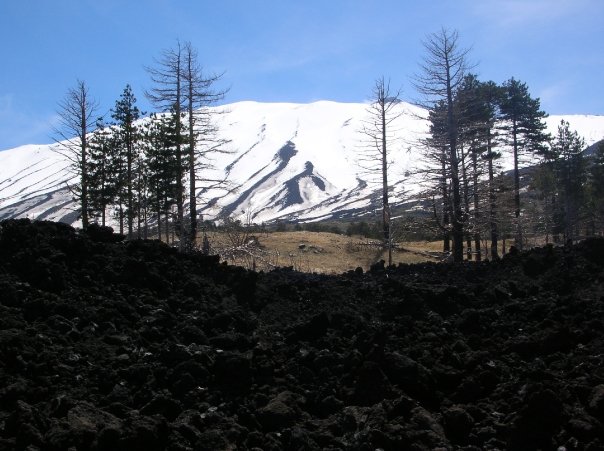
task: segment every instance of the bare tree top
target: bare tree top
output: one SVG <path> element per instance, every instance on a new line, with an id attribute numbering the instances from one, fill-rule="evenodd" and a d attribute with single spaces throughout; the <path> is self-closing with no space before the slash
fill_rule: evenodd
<path id="1" fill-rule="evenodd" d="M 56 143 L 61 144 L 54 150 L 68 159 L 74 169 L 74 172 L 80 173 L 83 148 L 85 153 L 86 141 L 86 135 L 95 129 L 97 119 L 96 115 L 99 105 L 97 101 L 90 96 L 88 87 L 84 81 L 77 79 L 75 87 L 70 88 L 63 99 L 58 102 L 57 113 L 59 117 L 59 121 L 57 126 L 53 127 L 54 134 L 53 138 Z"/>
<path id="2" fill-rule="evenodd" d="M 57 141 L 74 139 L 74 137 L 82 139 L 82 131 L 86 132 L 92 130 L 95 126 L 97 118 L 95 116 L 99 106 L 98 102 L 90 96 L 88 87 L 84 81 L 77 79 L 75 87 L 69 88 L 64 98 L 58 102 L 57 114 L 59 115 L 59 126 L 54 130 L 58 137 Z"/>
<path id="3" fill-rule="evenodd" d="M 423 107 L 432 108 L 437 101 L 447 96 L 449 90 L 455 90 L 462 82 L 465 75 L 475 66 L 468 61 L 468 55 L 471 49 L 462 47 L 459 42 L 459 34 L 457 30 L 450 30 L 443 27 L 440 31 L 428 34 L 422 42 L 426 52 L 420 64 L 420 73 L 415 75 L 412 79 L 413 86 L 425 98 L 416 102 Z"/>

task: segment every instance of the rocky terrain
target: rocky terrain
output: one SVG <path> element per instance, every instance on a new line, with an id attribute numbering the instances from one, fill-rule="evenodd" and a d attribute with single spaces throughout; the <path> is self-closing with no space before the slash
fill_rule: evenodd
<path id="1" fill-rule="evenodd" d="M 219 264 L 215 258 L 192 254 L 183 255 L 158 241 L 126 241 L 97 226 L 84 233 L 59 223 L 10 220 L 0 223 L 0 449 L 57 450 L 200 450 L 245 449 L 268 450 L 537 449 L 604 450 L 604 239 L 592 239 L 571 247 L 548 247 L 510 255 L 495 263 L 401 265 L 391 269 L 376 264 L 369 273 L 359 270 L 336 276 L 306 274 L 284 269 L 261 274 Z"/>

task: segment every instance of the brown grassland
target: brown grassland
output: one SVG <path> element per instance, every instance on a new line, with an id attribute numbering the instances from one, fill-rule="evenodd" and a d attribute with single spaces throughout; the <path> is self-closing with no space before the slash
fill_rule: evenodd
<path id="1" fill-rule="evenodd" d="M 267 271 L 279 267 L 292 267 L 295 271 L 329 274 L 340 274 L 360 267 L 367 271 L 371 265 L 381 260 L 388 261 L 388 252 L 378 240 L 357 236 L 348 236 L 344 234 L 305 231 L 263 232 L 252 233 L 240 231 L 233 236 L 232 232 L 227 233 L 223 230 L 207 232 L 212 254 L 219 254 L 226 263 L 251 269 Z M 393 249 L 393 264 L 406 263 L 440 262 L 444 260 L 442 249 L 442 241 L 406 241 L 396 243 Z M 532 240 L 529 247 L 546 244 L 544 240 Z M 506 253 L 506 246 L 500 241 L 499 256 Z M 508 240 L 507 251 L 512 243 Z M 488 243 L 483 243 L 483 251 Z M 199 242 L 203 239 L 200 235 Z"/>
<path id="2" fill-rule="evenodd" d="M 338 274 L 361 267 L 366 270 L 374 263 L 380 260 L 388 261 L 388 251 L 384 250 L 378 241 L 362 237 L 323 232 L 298 231 L 256 233 L 248 240 L 253 240 L 255 244 L 251 246 L 243 246 L 239 252 L 230 253 L 230 257 L 223 258 L 227 263 L 249 267 L 255 266 L 256 270 L 267 270 L 276 267 L 286 267 L 290 266 L 299 271 L 332 274 Z M 393 263 L 416 263 L 430 261 L 439 261 L 439 257 L 433 257 L 427 253 L 442 251 L 442 243 L 438 242 L 417 241 L 401 243 L 393 250 Z M 230 239 L 225 232 L 212 232 L 207 235 L 213 251 L 224 254 L 223 250 L 230 247 Z"/>

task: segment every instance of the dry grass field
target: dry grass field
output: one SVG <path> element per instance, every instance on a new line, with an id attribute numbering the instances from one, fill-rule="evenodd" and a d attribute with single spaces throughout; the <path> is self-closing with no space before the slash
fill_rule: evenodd
<path id="1" fill-rule="evenodd" d="M 299 271 L 332 274 L 338 274 L 361 267 L 366 270 L 374 263 L 382 259 L 388 262 L 388 253 L 381 248 L 376 241 L 357 236 L 349 237 L 345 235 L 323 232 L 289 231 L 256 234 L 252 236 L 234 238 L 223 232 L 214 232 L 207 234 L 213 251 L 218 253 L 229 263 L 259 270 L 268 270 L 274 267 L 285 267 L 290 266 Z M 406 242 L 399 244 L 398 248 L 393 249 L 393 263 L 414 263 L 440 260 L 431 256 L 427 253 L 431 251 L 439 252 L 442 248 L 441 242 Z M 234 241 L 241 246 L 233 246 Z"/>

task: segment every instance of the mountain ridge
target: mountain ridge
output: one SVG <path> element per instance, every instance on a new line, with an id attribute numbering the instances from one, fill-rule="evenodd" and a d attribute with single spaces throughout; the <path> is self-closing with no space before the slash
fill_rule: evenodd
<path id="1" fill-rule="evenodd" d="M 228 214 L 237 219 L 250 219 L 257 223 L 278 220 L 314 221 L 329 218 L 353 217 L 379 207 L 378 185 L 372 180 L 381 175 L 365 173 L 359 165 L 362 121 L 366 118 L 368 103 L 344 103 L 323 100 L 305 104 L 244 101 L 213 108 L 221 135 L 230 141 L 227 153 L 214 155 L 214 170 L 200 175 L 214 179 L 229 178 L 236 189 L 224 191 L 202 188 L 198 190 L 198 213 L 211 220 Z M 23 217 L 61 221 L 78 227 L 77 208 L 68 187 L 78 181 L 68 170 L 69 162 L 55 151 L 59 147 L 57 143 L 46 145 L 26 145 L 0 152 L 0 219 Z M 393 187 L 392 204 L 399 205 L 421 189 L 422 182 L 414 172 L 423 162 L 417 144 L 428 131 L 427 112 L 412 104 L 402 102 L 396 106 L 400 115 L 392 125 L 397 137 L 391 144 L 390 158 L 393 162 L 389 175 Z M 547 117 L 548 132 L 554 133 L 561 119 L 567 120 L 590 145 L 604 138 L 604 116 L 580 115 L 556 115 Z M 505 155 L 501 162 L 501 170 L 510 169 L 510 155 Z"/>

